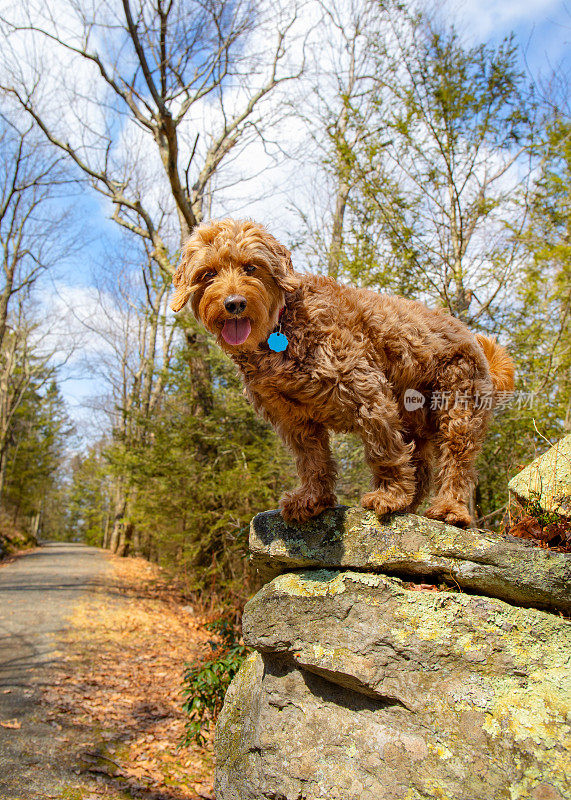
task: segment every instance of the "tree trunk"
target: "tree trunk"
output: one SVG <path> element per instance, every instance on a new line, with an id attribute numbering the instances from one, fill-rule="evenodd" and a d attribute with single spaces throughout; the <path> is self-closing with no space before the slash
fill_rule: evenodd
<path id="1" fill-rule="evenodd" d="M 332 233 L 328 256 L 328 275 L 335 280 L 338 280 L 343 239 L 343 229 L 346 206 L 350 191 L 350 187 L 347 181 L 341 180 L 338 188 L 335 211 L 333 221 Z"/>
<path id="2" fill-rule="evenodd" d="M 116 553 L 118 549 L 120 542 L 121 533 L 124 526 L 124 517 L 126 505 L 126 501 L 125 498 L 120 498 L 116 506 L 116 510 L 114 515 L 113 526 L 109 544 L 109 548 L 112 553 Z"/>
<path id="3" fill-rule="evenodd" d="M 148 530 L 142 535 L 141 546 L 141 555 L 148 560 L 151 560 L 152 542 L 152 535 Z"/>
<path id="4" fill-rule="evenodd" d="M 116 554 L 122 557 L 128 556 L 131 546 L 134 526 L 132 522 L 123 523 L 120 529 L 118 545 L 116 550 Z"/>
<path id="5" fill-rule="evenodd" d="M 152 539 L 150 540 L 149 555 L 148 557 L 151 562 L 158 563 L 159 559 L 158 548 L 157 550 L 156 542 Z"/>
<path id="6" fill-rule="evenodd" d="M 6 473 L 7 457 L 7 453 L 5 448 L 0 453 L 0 505 L 2 500 Z"/>
<path id="7" fill-rule="evenodd" d="M 132 538 L 132 551 L 134 555 L 138 556 L 142 556 L 142 547 L 141 536 L 139 528 L 135 526 L 133 531 Z"/>
<path id="8" fill-rule="evenodd" d="M 202 334 L 186 329 L 185 334 L 188 350 L 188 364 L 192 377 L 192 381 L 195 392 L 195 405 L 194 414 L 201 416 L 208 416 L 212 411 L 214 403 L 212 393 L 212 378 L 208 358 L 208 342 Z"/>
<path id="9" fill-rule="evenodd" d="M 124 520 L 127 503 L 127 497 L 124 488 L 124 481 L 121 477 L 117 479 L 115 487 L 114 507 L 113 518 L 113 524 L 109 544 L 109 548 L 112 553 L 116 553 L 119 546 L 123 528 L 125 523 Z"/>
<path id="10" fill-rule="evenodd" d="M 30 533 L 33 538 L 37 541 L 40 529 L 41 517 L 41 513 L 39 512 L 33 516 L 31 520 Z"/>
<path id="11" fill-rule="evenodd" d="M 101 545 L 103 549 L 109 549 L 111 536 L 110 514 L 108 513 L 106 516 L 104 528 L 103 530 L 102 545 Z"/>

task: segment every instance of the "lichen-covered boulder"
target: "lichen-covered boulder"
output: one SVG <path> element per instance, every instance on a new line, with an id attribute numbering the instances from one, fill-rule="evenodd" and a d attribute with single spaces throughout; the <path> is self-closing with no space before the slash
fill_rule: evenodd
<path id="1" fill-rule="evenodd" d="M 508 487 L 518 498 L 528 501 L 535 501 L 543 511 L 558 513 L 561 517 L 571 518 L 571 435 L 568 435 L 552 446 L 549 450 L 529 464 L 509 482 Z"/>
<path id="2" fill-rule="evenodd" d="M 216 747 L 217 761 L 216 800 L 388 800 L 419 799 L 427 797 L 409 789 L 409 766 L 414 770 L 420 769 L 427 754 L 425 740 L 408 726 L 406 711 L 383 704 L 361 694 L 349 692 L 315 675 L 297 670 L 285 661 L 255 654 L 243 667 L 229 690 L 217 729 Z"/>
<path id="3" fill-rule="evenodd" d="M 444 800 L 564 800 L 571 797 L 571 668 L 571 625 L 558 615 L 534 609 L 516 608 L 500 600 L 451 592 L 412 591 L 398 579 L 368 573 L 323 570 L 281 575 L 267 585 L 245 606 L 244 637 L 259 653 L 249 658 L 230 688 L 217 730 L 217 800 L 422 800 L 429 798 Z"/>
<path id="4" fill-rule="evenodd" d="M 411 514 L 393 516 L 388 520 L 380 520 L 374 512 L 362 509 L 339 506 L 302 525 L 288 526 L 277 510 L 260 513 L 252 520 L 250 534 L 251 561 L 264 579 L 268 580 L 283 572 L 313 567 L 354 569 L 408 576 L 423 576 L 447 581 L 464 588 L 520 604 L 557 608 L 562 611 L 571 611 L 571 555 L 537 548 L 523 540 L 475 530 L 463 530 L 447 524 Z"/>

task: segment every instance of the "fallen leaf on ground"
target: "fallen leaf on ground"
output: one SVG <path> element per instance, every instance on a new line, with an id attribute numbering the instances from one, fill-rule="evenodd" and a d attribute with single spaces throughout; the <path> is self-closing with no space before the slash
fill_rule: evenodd
<path id="1" fill-rule="evenodd" d="M 553 521 L 543 525 L 539 520 L 527 513 L 507 530 L 507 533 L 513 536 L 531 541 L 538 546 L 563 552 L 571 552 L 571 525 L 562 518 L 558 521 Z"/>

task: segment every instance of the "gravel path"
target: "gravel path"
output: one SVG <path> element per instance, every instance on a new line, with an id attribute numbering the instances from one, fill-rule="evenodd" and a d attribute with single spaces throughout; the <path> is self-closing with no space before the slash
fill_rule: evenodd
<path id="1" fill-rule="evenodd" d="M 10 563 L 0 564 L 0 800 L 44 800 L 77 796 L 70 787 L 74 785 L 73 765 L 65 758 L 70 732 L 47 723 L 37 701 L 42 687 L 48 684 L 61 655 L 58 651 L 58 637 L 66 630 L 66 621 L 78 601 L 85 598 L 87 593 L 115 593 L 110 577 L 110 567 L 103 551 L 78 544 L 61 543 L 47 543 L 43 547 L 23 555 Z"/>

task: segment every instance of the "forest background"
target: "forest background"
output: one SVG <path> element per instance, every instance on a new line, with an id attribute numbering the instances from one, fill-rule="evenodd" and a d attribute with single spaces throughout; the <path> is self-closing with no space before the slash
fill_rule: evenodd
<path id="1" fill-rule="evenodd" d="M 270 428 L 257 418 L 245 400 L 233 366 L 187 312 L 174 316 L 167 306 L 182 242 L 196 224 L 213 216 L 255 217 L 292 249 L 297 270 L 325 273 L 340 281 L 415 298 L 445 309 L 505 344 L 516 359 L 517 394 L 499 409 L 481 456 L 472 505 L 480 526 L 500 528 L 505 518 L 508 478 L 571 428 L 571 237 L 571 120 L 569 115 L 568 38 L 571 16 L 564 6 L 549 6 L 559 25 L 558 41 L 498 35 L 509 27 L 501 2 L 475 9 L 388 0 L 318 0 L 273 2 L 241 0 L 23 0 L 2 3 L 0 14 L 0 236 L 2 264 L 0 299 L 0 524 L 4 538 L 16 540 L 20 533 L 84 541 L 123 555 L 140 554 L 169 568 L 186 592 L 238 609 L 253 589 L 247 563 L 247 527 L 254 513 L 276 507 L 279 494 L 295 482 L 292 461 Z M 369 480 L 357 440 L 337 435 L 333 444 L 340 467 L 339 501 L 354 504 Z"/>

